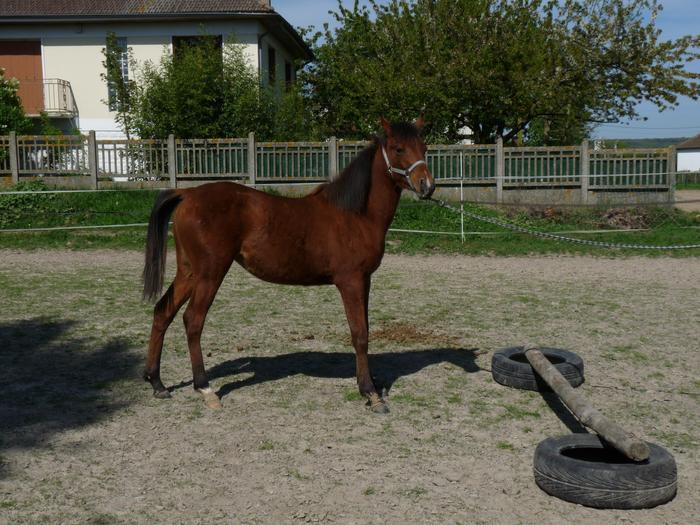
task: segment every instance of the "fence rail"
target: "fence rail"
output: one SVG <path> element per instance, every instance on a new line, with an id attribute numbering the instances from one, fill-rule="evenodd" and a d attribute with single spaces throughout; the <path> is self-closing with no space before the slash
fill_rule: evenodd
<path id="1" fill-rule="evenodd" d="M 253 133 L 245 138 L 221 139 L 175 139 L 172 135 L 166 140 L 97 140 L 93 131 L 84 136 L 0 136 L 0 176 L 11 176 L 13 183 L 29 177 L 49 177 L 52 183 L 64 179 L 65 184 L 96 188 L 127 186 L 173 187 L 217 180 L 241 180 L 253 184 L 270 183 L 323 182 L 343 170 L 368 143 L 331 139 L 324 142 L 256 142 Z M 438 184 L 443 186 L 466 185 L 495 187 L 498 201 L 502 201 L 504 191 L 520 188 L 580 188 L 584 202 L 589 191 L 628 190 L 664 190 L 672 192 L 675 182 L 675 149 L 590 150 L 587 141 L 578 146 L 558 147 L 504 147 L 501 141 L 494 145 L 429 145 L 426 160 Z"/>

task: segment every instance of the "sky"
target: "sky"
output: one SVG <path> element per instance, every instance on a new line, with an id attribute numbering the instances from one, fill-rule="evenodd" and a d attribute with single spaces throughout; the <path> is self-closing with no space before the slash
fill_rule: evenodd
<path id="1" fill-rule="evenodd" d="M 648 103 L 641 103 L 638 108 L 641 117 L 647 117 L 646 121 L 637 120 L 633 121 L 626 120 L 617 124 L 601 125 L 593 131 L 593 138 L 622 138 L 690 137 L 700 133 L 700 102 L 684 97 L 679 99 L 679 106 L 673 110 L 659 111 L 655 105 Z M 700 32 L 700 0 L 667 0 L 661 2 L 664 8 L 657 21 L 657 25 L 662 31 L 662 37 L 669 39 Z M 294 26 L 314 26 L 319 29 L 327 22 L 333 27 L 334 19 L 328 12 L 337 8 L 337 0 L 272 0 L 272 6 Z M 690 71 L 700 72 L 700 60 L 687 66 Z M 344 5 L 352 6 L 353 0 L 343 0 Z"/>

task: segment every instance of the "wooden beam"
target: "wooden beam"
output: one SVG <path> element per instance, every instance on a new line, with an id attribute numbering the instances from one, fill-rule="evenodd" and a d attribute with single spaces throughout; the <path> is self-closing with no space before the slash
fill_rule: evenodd
<path id="1" fill-rule="evenodd" d="M 620 426 L 606 417 L 588 403 L 582 395 L 574 389 L 562 375 L 536 347 L 531 345 L 525 345 L 525 352 L 526 357 L 534 369 L 561 399 L 573 414 L 580 420 L 582 424 L 596 432 L 608 442 L 627 457 L 635 461 L 643 461 L 649 458 L 649 448 L 646 443 L 629 434 Z"/>

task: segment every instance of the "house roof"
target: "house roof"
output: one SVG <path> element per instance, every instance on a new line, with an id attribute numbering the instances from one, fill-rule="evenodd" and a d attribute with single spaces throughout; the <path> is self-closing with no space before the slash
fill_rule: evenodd
<path id="1" fill-rule="evenodd" d="M 681 150 L 700 149 L 700 133 L 694 137 L 687 140 L 681 143 L 676 146 L 676 150 Z"/>
<path id="2" fill-rule="evenodd" d="M 78 17 L 85 16 L 92 17 L 129 15 L 161 15 L 207 13 L 264 13 L 273 11 L 269 0 L 104 0 L 100 1 L 88 0 L 3 0 L 0 4 L 0 18 L 19 17 Z"/>
<path id="3" fill-rule="evenodd" d="M 79 23 L 122 21 L 142 22 L 140 21 L 193 20 L 231 18 L 251 18 L 259 20 L 269 33 L 273 35 L 299 58 L 308 61 L 313 59 L 312 51 L 297 31 L 278 13 L 271 7 L 271 0 L 72 0 L 0 0 L 0 24 L 25 24 L 81 22 Z"/>

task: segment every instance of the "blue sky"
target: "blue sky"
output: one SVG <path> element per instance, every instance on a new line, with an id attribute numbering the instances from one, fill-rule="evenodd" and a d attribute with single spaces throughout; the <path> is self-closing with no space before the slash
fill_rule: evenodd
<path id="1" fill-rule="evenodd" d="M 618 124 L 601 126 L 594 131 L 593 136 L 603 138 L 637 138 L 693 136 L 700 133 L 700 101 L 694 101 L 687 98 L 681 98 L 677 109 L 659 112 L 655 106 L 647 103 L 642 103 L 639 108 L 640 114 L 649 120 L 625 122 Z M 697 34 L 700 29 L 700 0 L 667 0 L 662 2 L 664 9 L 657 21 L 658 27 L 662 29 L 664 38 L 674 38 L 688 34 Z M 332 17 L 327 12 L 336 8 L 337 0 L 272 0 L 272 6 L 294 26 L 315 26 L 320 29 L 324 22 L 333 23 Z M 700 60 L 688 66 L 693 71 L 700 72 Z M 352 5 L 352 0 L 344 0 L 344 5 Z"/>

